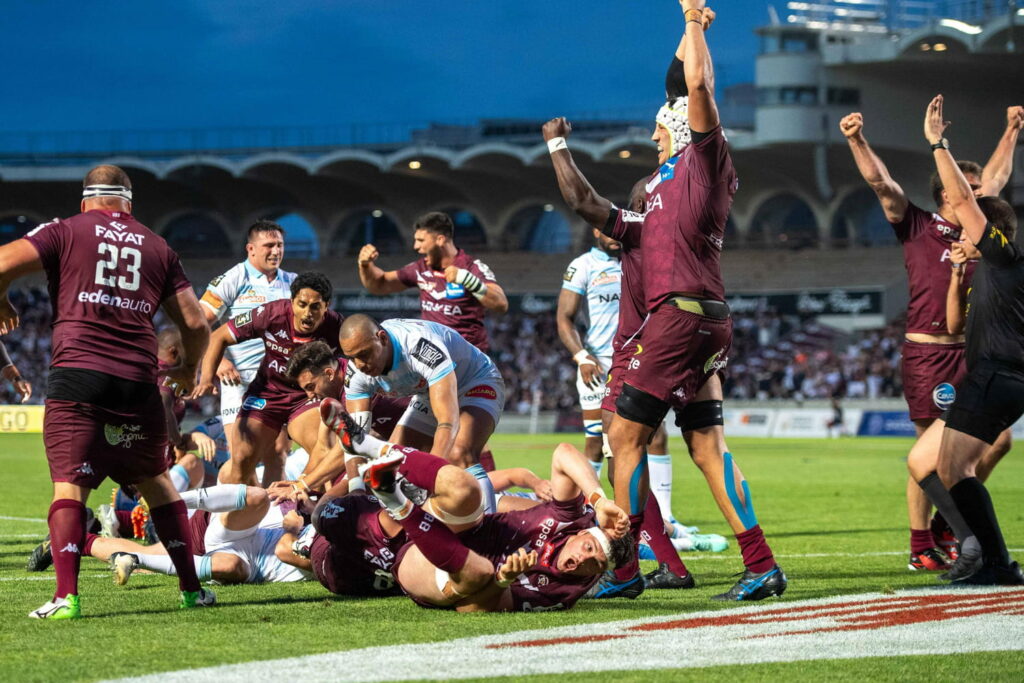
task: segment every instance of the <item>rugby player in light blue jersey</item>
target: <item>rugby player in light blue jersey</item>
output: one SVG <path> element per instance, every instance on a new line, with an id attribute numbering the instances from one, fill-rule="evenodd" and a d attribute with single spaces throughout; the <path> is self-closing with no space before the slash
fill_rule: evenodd
<path id="1" fill-rule="evenodd" d="M 222 321 L 236 317 L 263 304 L 291 297 L 290 287 L 297 274 L 280 269 L 284 251 L 284 229 L 276 223 L 268 220 L 259 220 L 248 229 L 246 249 L 247 258 L 210 282 L 201 300 L 208 322 Z M 220 386 L 221 417 L 229 446 L 236 439 L 234 423 L 247 387 L 255 376 L 264 355 L 264 343 L 260 340 L 252 340 L 227 347 L 223 360 L 217 370 Z M 270 476 L 280 478 L 284 458 L 288 451 L 287 433 L 282 430 L 276 451 L 281 455 L 281 462 L 270 464 Z"/>

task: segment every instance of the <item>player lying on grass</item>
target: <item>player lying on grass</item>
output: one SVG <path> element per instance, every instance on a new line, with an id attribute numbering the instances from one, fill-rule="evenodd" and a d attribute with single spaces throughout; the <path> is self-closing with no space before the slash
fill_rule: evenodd
<path id="1" fill-rule="evenodd" d="M 526 611 L 571 608 L 608 567 L 630 559 L 634 542 L 628 535 L 628 519 L 625 513 L 603 495 L 595 474 L 585 457 L 572 446 L 561 444 L 553 455 L 551 486 L 553 500 L 522 511 L 483 515 L 480 488 L 469 473 L 427 453 L 370 437 L 336 402 L 324 401 L 334 411 L 332 423 L 348 452 L 370 458 L 371 462 L 363 466 L 365 479 L 373 492 L 412 541 L 399 550 L 392 571 L 404 591 L 419 605 L 465 611 Z"/>
<path id="2" fill-rule="evenodd" d="M 185 492 L 182 497 L 191 512 L 189 522 L 194 549 L 194 566 L 201 581 L 213 579 L 221 583 L 260 583 L 301 581 L 309 578 L 310 561 L 295 554 L 291 548 L 304 531 L 303 519 L 292 510 L 285 513 L 281 506 L 272 505 L 265 489 L 237 484 L 227 484 Z M 124 585 L 137 568 L 174 576 L 175 571 L 162 544 L 142 545 L 126 539 L 109 538 L 88 534 L 84 552 L 95 558 L 109 562 L 117 584 Z"/>

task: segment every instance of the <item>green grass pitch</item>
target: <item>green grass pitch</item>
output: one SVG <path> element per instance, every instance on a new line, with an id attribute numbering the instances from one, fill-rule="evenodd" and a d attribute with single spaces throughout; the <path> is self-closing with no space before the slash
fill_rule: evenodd
<path id="1" fill-rule="evenodd" d="M 80 589 L 84 619 L 76 622 L 37 622 L 25 616 L 51 597 L 53 573 L 31 574 L 24 570 L 26 556 L 46 531 L 45 523 L 7 518 L 45 519 L 49 503 L 50 485 L 40 436 L 0 436 L 0 668 L 0 681 L 89 680 L 381 645 L 446 640 L 457 637 L 729 607 L 707 599 L 729 587 L 742 567 L 735 546 L 720 554 L 685 554 L 684 559 L 697 578 L 698 588 L 688 591 L 648 591 L 637 600 L 582 601 L 571 612 L 503 615 L 461 615 L 418 608 L 405 598 L 362 600 L 332 597 L 316 583 L 217 587 L 219 605 L 215 609 L 178 612 L 175 579 L 138 574 L 127 588 L 114 587 L 105 565 L 89 558 L 83 559 Z M 935 576 L 906 570 L 908 535 L 904 498 L 908 439 L 781 440 L 731 439 L 734 455 L 748 477 L 760 522 L 791 582 L 784 601 L 934 584 Z M 665 661 L 665 671 L 603 673 L 600 678 L 619 680 L 685 679 L 760 680 L 771 678 L 848 679 L 1011 680 L 1024 671 L 1024 655 L 1020 651 L 947 657 L 897 657 L 686 669 L 687 663 Z M 681 440 L 674 438 L 674 510 L 686 523 L 699 525 L 703 531 L 730 536 L 697 469 L 688 461 Z M 996 471 L 989 485 L 1010 547 L 1024 546 L 1024 463 L 1012 452 Z M 502 436 L 491 441 L 499 466 L 524 465 L 544 474 L 558 435 Z M 108 500 L 111 486 L 103 485 L 89 503 L 94 507 Z"/>

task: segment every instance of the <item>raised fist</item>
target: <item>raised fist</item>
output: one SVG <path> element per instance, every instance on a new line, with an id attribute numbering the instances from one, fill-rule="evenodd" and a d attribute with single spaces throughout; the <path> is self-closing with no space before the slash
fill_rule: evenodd
<path id="1" fill-rule="evenodd" d="M 371 244 L 366 244 L 361 248 L 357 258 L 359 265 L 365 265 L 374 262 L 379 256 L 379 252 L 375 246 Z"/>
<path id="2" fill-rule="evenodd" d="M 546 141 L 559 137 L 567 138 L 570 136 L 572 128 L 570 123 L 563 117 L 559 117 L 550 120 L 542 126 L 542 130 L 543 136 Z"/>
<path id="3" fill-rule="evenodd" d="M 1019 131 L 1024 127 L 1024 106 L 1012 106 L 1007 108 L 1007 123 L 1008 127 L 1013 128 Z"/>
<path id="4" fill-rule="evenodd" d="M 844 136 L 848 138 L 858 137 L 861 133 L 863 128 L 863 115 L 859 113 L 851 113 L 841 119 L 839 126 Z"/>

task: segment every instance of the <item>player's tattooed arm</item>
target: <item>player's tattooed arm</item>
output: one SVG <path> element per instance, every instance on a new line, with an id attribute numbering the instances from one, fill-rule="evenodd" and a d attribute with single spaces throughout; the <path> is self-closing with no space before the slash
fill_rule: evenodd
<path id="1" fill-rule="evenodd" d="M 1014 153 L 1020 131 L 1024 128 L 1024 106 L 1013 106 L 1006 108 L 1007 124 L 992 155 L 984 167 L 978 196 L 998 196 L 1008 181 L 1012 171 Z"/>
<path id="2" fill-rule="evenodd" d="M 459 433 L 459 409 L 456 374 L 452 371 L 431 385 L 428 392 L 432 411 L 437 424 L 430 453 L 451 461 L 452 451 Z M 464 467 L 473 463 L 452 462 L 452 464 Z"/>
<path id="3" fill-rule="evenodd" d="M 606 225 L 613 206 L 610 201 L 599 195 L 575 164 L 570 152 L 564 143 L 571 133 L 572 129 L 571 125 L 563 116 L 546 122 L 542 128 L 544 139 L 548 144 L 560 191 L 567 205 L 591 226 L 600 230 Z"/>
<path id="4" fill-rule="evenodd" d="M 909 202 L 901 186 L 893 180 L 886 166 L 870 147 L 863 133 L 864 120 L 861 113 L 855 112 L 847 115 L 840 122 L 840 129 L 847 140 L 859 172 L 877 196 L 889 223 L 900 223 L 905 216 Z"/>

